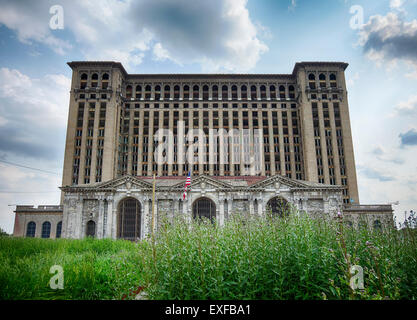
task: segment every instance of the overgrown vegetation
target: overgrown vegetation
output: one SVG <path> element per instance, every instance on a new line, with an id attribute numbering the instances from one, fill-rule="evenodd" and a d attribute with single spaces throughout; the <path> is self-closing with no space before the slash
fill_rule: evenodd
<path id="1" fill-rule="evenodd" d="M 404 299 L 417 299 L 417 258 L 416 229 L 372 231 L 368 229 L 354 230 L 344 225 L 341 219 L 334 221 L 315 220 L 304 216 L 292 216 L 276 219 L 230 220 L 224 227 L 217 227 L 207 222 L 191 224 L 180 219 L 170 224 L 165 224 L 154 240 L 150 239 L 135 243 L 119 240 L 71 240 L 19 239 L 7 237 L 0 239 L 0 299 L 133 299 L 138 292 L 145 292 L 148 299 Z M 49 288 L 50 270 L 51 265 L 61 265 L 64 270 L 64 290 L 53 290 Z M 364 273 L 364 290 L 352 290 L 349 285 L 350 277 L 349 269 L 353 265 L 362 266 Z"/>

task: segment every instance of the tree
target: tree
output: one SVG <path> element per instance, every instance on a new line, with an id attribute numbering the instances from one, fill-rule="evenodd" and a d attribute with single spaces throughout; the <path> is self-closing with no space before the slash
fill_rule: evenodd
<path id="1" fill-rule="evenodd" d="M 3 236 L 9 236 L 9 234 L 0 227 L 0 237 Z"/>

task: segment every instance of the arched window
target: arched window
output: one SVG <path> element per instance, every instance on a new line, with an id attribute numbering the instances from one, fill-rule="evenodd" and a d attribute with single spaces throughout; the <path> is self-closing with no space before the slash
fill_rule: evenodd
<path id="1" fill-rule="evenodd" d="M 62 221 L 61 221 L 59 222 L 58 223 L 56 229 L 56 238 L 61 238 L 62 228 Z"/>
<path id="2" fill-rule="evenodd" d="M 319 76 L 319 80 L 320 86 L 321 88 L 325 88 L 326 86 L 326 76 L 324 74 L 320 74 Z"/>
<path id="3" fill-rule="evenodd" d="M 260 88 L 261 98 L 262 99 L 266 99 L 266 88 L 263 84 Z"/>
<path id="4" fill-rule="evenodd" d="M 215 222 L 216 216 L 216 209 L 215 204 L 211 199 L 205 198 L 199 198 L 194 202 L 192 207 L 193 213 L 193 218 L 197 220 L 208 219 L 213 223 Z"/>
<path id="5" fill-rule="evenodd" d="M 198 100 L 199 98 L 199 87 L 198 85 L 194 85 L 193 88 L 193 99 Z"/>
<path id="6" fill-rule="evenodd" d="M 295 99 L 295 89 L 293 85 L 290 85 L 289 88 L 289 98 L 291 99 Z"/>
<path id="7" fill-rule="evenodd" d="M 337 87 L 337 82 L 336 75 L 334 74 L 330 74 L 330 78 L 329 76 L 330 82 L 330 86 L 334 88 Z"/>
<path id="8" fill-rule="evenodd" d="M 276 99 L 276 87 L 273 85 L 271 85 L 270 88 L 270 95 L 271 99 Z"/>
<path id="9" fill-rule="evenodd" d="M 316 79 L 315 75 L 311 73 L 311 75 L 310 73 L 308 77 L 309 81 L 309 85 L 310 89 L 316 89 Z"/>
<path id="10" fill-rule="evenodd" d="M 86 236 L 89 237 L 95 237 L 96 225 L 96 223 L 92 220 L 88 221 L 87 223 Z"/>
<path id="11" fill-rule="evenodd" d="M 109 84 L 109 74 L 105 73 L 102 76 L 102 89 L 107 89 Z"/>
<path id="12" fill-rule="evenodd" d="M 98 74 L 96 73 L 95 72 L 92 76 L 92 80 L 91 84 L 92 88 L 96 88 L 98 85 Z"/>
<path id="13" fill-rule="evenodd" d="M 216 85 L 215 84 L 212 88 L 212 99 L 217 100 L 219 99 L 218 86 Z"/>
<path id="14" fill-rule="evenodd" d="M 290 214 L 291 208 L 289 204 L 285 199 L 278 197 L 274 197 L 268 201 L 266 208 L 267 208 L 267 214 L 271 215 L 271 217 L 282 217 L 287 216 Z"/>
<path id="15" fill-rule="evenodd" d="M 246 85 L 242 85 L 241 88 L 241 97 L 243 100 L 247 100 L 247 89 Z"/>
<path id="16" fill-rule="evenodd" d="M 142 88 L 139 84 L 138 86 L 137 84 L 135 94 L 136 99 L 141 99 L 142 95 Z"/>
<path id="17" fill-rule="evenodd" d="M 380 220 L 375 220 L 373 223 L 373 228 L 375 231 L 379 231 L 382 230 L 382 225 Z"/>
<path id="18" fill-rule="evenodd" d="M 286 97 L 285 88 L 282 84 L 279 88 L 279 94 L 281 99 L 285 99 Z"/>
<path id="19" fill-rule="evenodd" d="M 81 89 L 85 89 L 87 86 L 88 75 L 85 73 L 84 72 L 81 76 L 80 83 L 80 87 Z"/>
<path id="20" fill-rule="evenodd" d="M 222 98 L 223 100 L 227 100 L 228 98 L 228 87 L 227 85 L 223 85 L 222 88 Z"/>
<path id="21" fill-rule="evenodd" d="M 251 98 L 252 100 L 256 100 L 257 98 L 257 90 L 256 86 L 252 85 L 251 88 Z"/>
<path id="22" fill-rule="evenodd" d="M 49 221 L 45 221 L 42 225 L 42 230 L 41 237 L 44 238 L 49 238 L 50 236 L 51 227 L 51 223 Z"/>
<path id="23" fill-rule="evenodd" d="M 130 85 L 129 84 L 126 88 L 126 97 L 127 99 L 131 99 L 132 97 L 132 86 Z"/>
<path id="24" fill-rule="evenodd" d="M 27 224 L 26 237 L 35 237 L 36 227 L 36 223 L 32 221 Z"/>
<path id="25" fill-rule="evenodd" d="M 237 86 L 235 85 L 233 85 L 231 91 L 232 89 L 232 98 L 233 100 L 237 100 L 238 96 L 237 91 Z"/>
<path id="26" fill-rule="evenodd" d="M 131 198 L 126 198 L 120 202 L 118 210 L 118 230 L 117 232 L 118 238 L 121 238 L 134 241 L 140 238 L 141 228 L 141 206 L 138 200 Z"/>
<path id="27" fill-rule="evenodd" d="M 155 100 L 160 100 L 161 98 L 161 87 L 160 85 L 156 85 L 155 88 Z"/>
<path id="28" fill-rule="evenodd" d="M 180 87 L 179 85 L 175 85 L 174 88 L 174 98 L 175 100 L 179 100 L 180 94 Z"/>
<path id="29" fill-rule="evenodd" d="M 169 99 L 170 97 L 170 86 L 168 85 L 167 84 L 164 88 L 164 99 Z"/>
<path id="30" fill-rule="evenodd" d="M 209 89 L 208 85 L 204 85 L 203 88 L 203 100 L 208 100 L 209 98 Z"/>

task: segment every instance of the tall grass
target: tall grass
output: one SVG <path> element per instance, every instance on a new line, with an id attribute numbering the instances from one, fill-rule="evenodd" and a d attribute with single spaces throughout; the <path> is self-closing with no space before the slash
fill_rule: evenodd
<path id="1" fill-rule="evenodd" d="M 165 231 L 160 233 L 155 244 L 144 242 L 139 247 L 140 255 L 145 256 L 143 274 L 148 286 L 147 291 L 151 299 L 415 299 L 417 295 L 417 248 L 414 243 L 415 231 L 398 231 L 390 228 L 381 232 L 367 229 L 355 230 L 344 226 L 342 220 L 335 221 L 312 219 L 306 216 L 293 215 L 279 219 L 268 219 L 254 218 L 249 221 L 234 218 L 223 227 L 212 226 L 209 222 L 188 224 L 179 220 L 168 226 Z M 353 291 L 350 286 L 350 268 L 353 264 L 363 267 L 365 290 Z M 152 258 L 153 245 L 156 253 L 156 259 Z"/>
<path id="2" fill-rule="evenodd" d="M 154 240 L 149 239 L 136 243 L 120 240 L 64 240 L 0 238 L 0 299 L 119 299 L 132 298 L 144 288 L 148 299 L 417 299 L 417 251 L 415 230 L 400 230 L 388 229 L 381 232 L 365 229 L 355 230 L 344 226 L 343 221 L 316 220 L 300 214 L 278 219 L 253 218 L 247 221 L 234 217 L 221 228 L 207 221 L 189 223 L 180 218 L 170 223 L 164 223 Z M 51 290 L 48 284 L 50 277 L 49 268 L 56 263 L 64 268 L 64 290 Z M 363 267 L 365 290 L 353 291 L 349 285 L 350 275 L 349 271 L 352 264 Z"/>

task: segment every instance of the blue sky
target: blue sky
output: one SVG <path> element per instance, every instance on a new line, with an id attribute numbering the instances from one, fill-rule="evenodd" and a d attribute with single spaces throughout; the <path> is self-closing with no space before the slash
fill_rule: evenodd
<path id="1" fill-rule="evenodd" d="M 28 1 L 0 0 L 0 227 L 12 233 L 14 217 L 12 212 L 15 204 L 58 204 L 60 192 L 57 188 L 61 182 L 71 71 L 65 62 L 79 60 L 110 60 L 121 61 L 129 73 L 291 73 L 295 63 L 299 61 L 342 61 L 350 63 L 346 73 L 349 96 L 350 113 L 361 204 L 401 202 L 393 208 L 399 220 L 403 219 L 405 210 L 417 209 L 417 0 L 255 0 L 186 0 Z M 52 29 L 50 7 L 60 5 L 63 11 L 63 29 Z M 53 174 L 10 165 L 4 161 L 54 172 Z"/>

